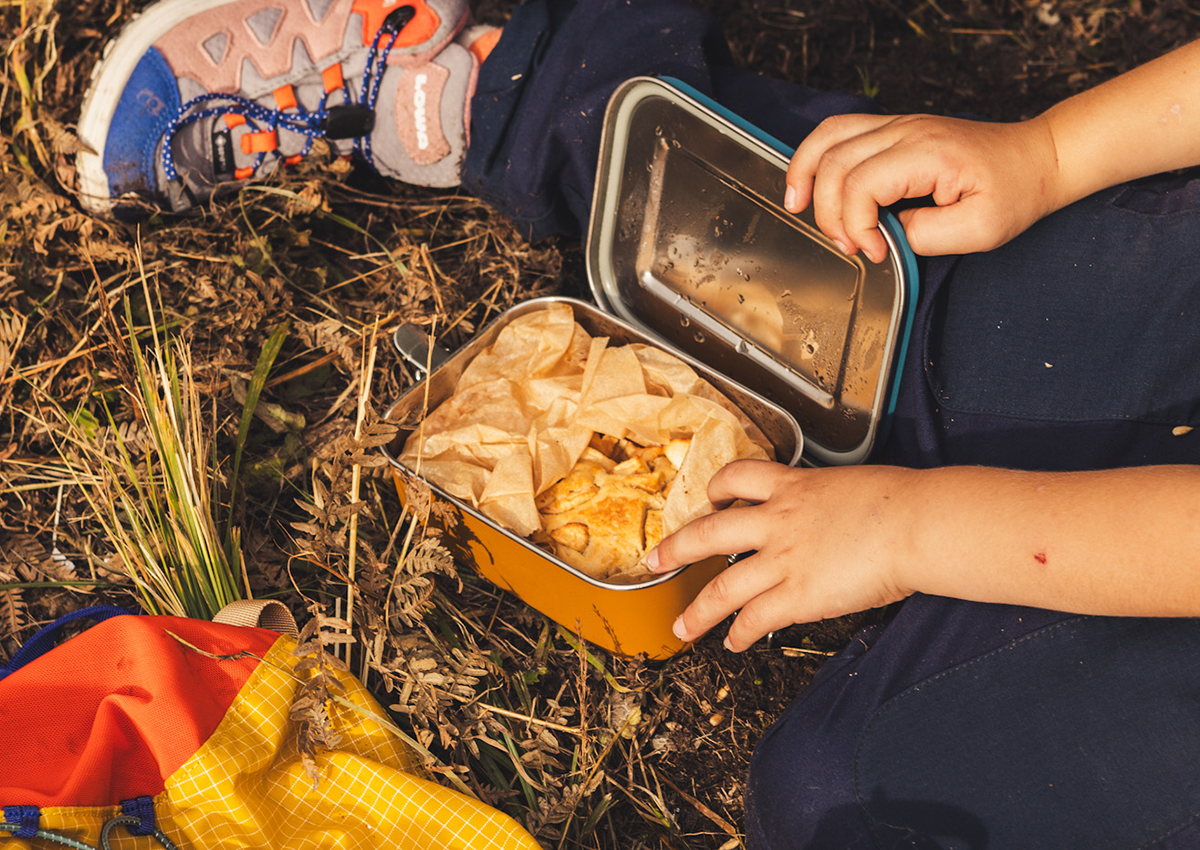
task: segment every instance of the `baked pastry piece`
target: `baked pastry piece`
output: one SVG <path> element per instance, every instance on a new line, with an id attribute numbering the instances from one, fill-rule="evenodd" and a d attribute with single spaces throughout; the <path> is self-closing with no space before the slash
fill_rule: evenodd
<path id="1" fill-rule="evenodd" d="M 543 528 L 534 538 L 566 563 L 600 580 L 633 570 L 663 536 L 662 511 L 669 487 L 689 447 L 690 440 L 673 440 L 666 446 L 641 447 L 631 442 L 596 433 L 571 471 L 539 496 L 536 501 Z"/>

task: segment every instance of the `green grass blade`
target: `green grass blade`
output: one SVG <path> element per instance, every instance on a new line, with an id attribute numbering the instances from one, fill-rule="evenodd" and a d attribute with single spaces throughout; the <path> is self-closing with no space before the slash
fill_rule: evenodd
<path id="1" fill-rule="evenodd" d="M 253 415 L 270 372 L 289 331 L 289 322 L 284 322 L 275 328 L 261 351 L 247 389 L 246 397 L 241 414 L 237 438 L 234 449 L 234 457 L 230 482 L 229 508 L 230 516 L 226 526 L 225 537 L 227 544 L 232 527 L 232 515 L 236 498 L 241 464 L 245 445 L 253 419 Z"/>

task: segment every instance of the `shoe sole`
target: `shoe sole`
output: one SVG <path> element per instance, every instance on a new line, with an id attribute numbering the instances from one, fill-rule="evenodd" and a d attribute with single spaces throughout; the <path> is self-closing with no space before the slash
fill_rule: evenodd
<path id="1" fill-rule="evenodd" d="M 182 21 L 199 13 L 232 3 L 238 0 L 166 0 L 133 17 L 105 47 L 100 61 L 93 69 L 87 94 L 84 99 L 78 124 L 78 137 L 86 148 L 77 155 L 76 165 L 80 204 L 88 211 L 95 214 L 109 214 L 115 204 L 104 168 L 105 144 L 117 106 L 131 76 L 145 54 L 163 34 Z"/>

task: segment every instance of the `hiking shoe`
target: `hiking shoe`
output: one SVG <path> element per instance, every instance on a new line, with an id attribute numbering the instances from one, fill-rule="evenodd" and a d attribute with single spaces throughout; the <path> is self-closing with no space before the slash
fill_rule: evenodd
<path id="1" fill-rule="evenodd" d="M 476 27 L 456 41 L 471 22 L 466 0 L 354 0 L 160 0 L 131 21 L 105 49 L 84 101 L 77 132 L 88 149 L 77 160 L 81 204 L 90 211 L 128 217 L 153 208 L 183 211 L 306 155 L 320 137 L 339 155 L 354 156 L 384 176 L 419 185 L 442 187 L 456 186 L 468 142 L 469 104 L 481 60 L 465 41 L 484 43 L 490 39 Z"/>

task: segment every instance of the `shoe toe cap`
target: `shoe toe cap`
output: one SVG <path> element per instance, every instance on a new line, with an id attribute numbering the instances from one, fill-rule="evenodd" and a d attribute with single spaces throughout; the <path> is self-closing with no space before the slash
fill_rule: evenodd
<path id="1" fill-rule="evenodd" d="M 132 193 L 153 197 L 161 195 L 160 172 L 155 161 L 159 143 L 170 124 L 180 112 L 180 93 L 174 74 L 157 50 L 151 48 L 139 59 L 117 96 L 116 89 L 119 84 L 106 86 L 101 78 L 81 121 L 81 136 L 97 153 L 104 178 L 92 180 L 94 185 L 81 187 L 102 202 Z M 102 137 L 100 146 L 89 135 Z"/>

